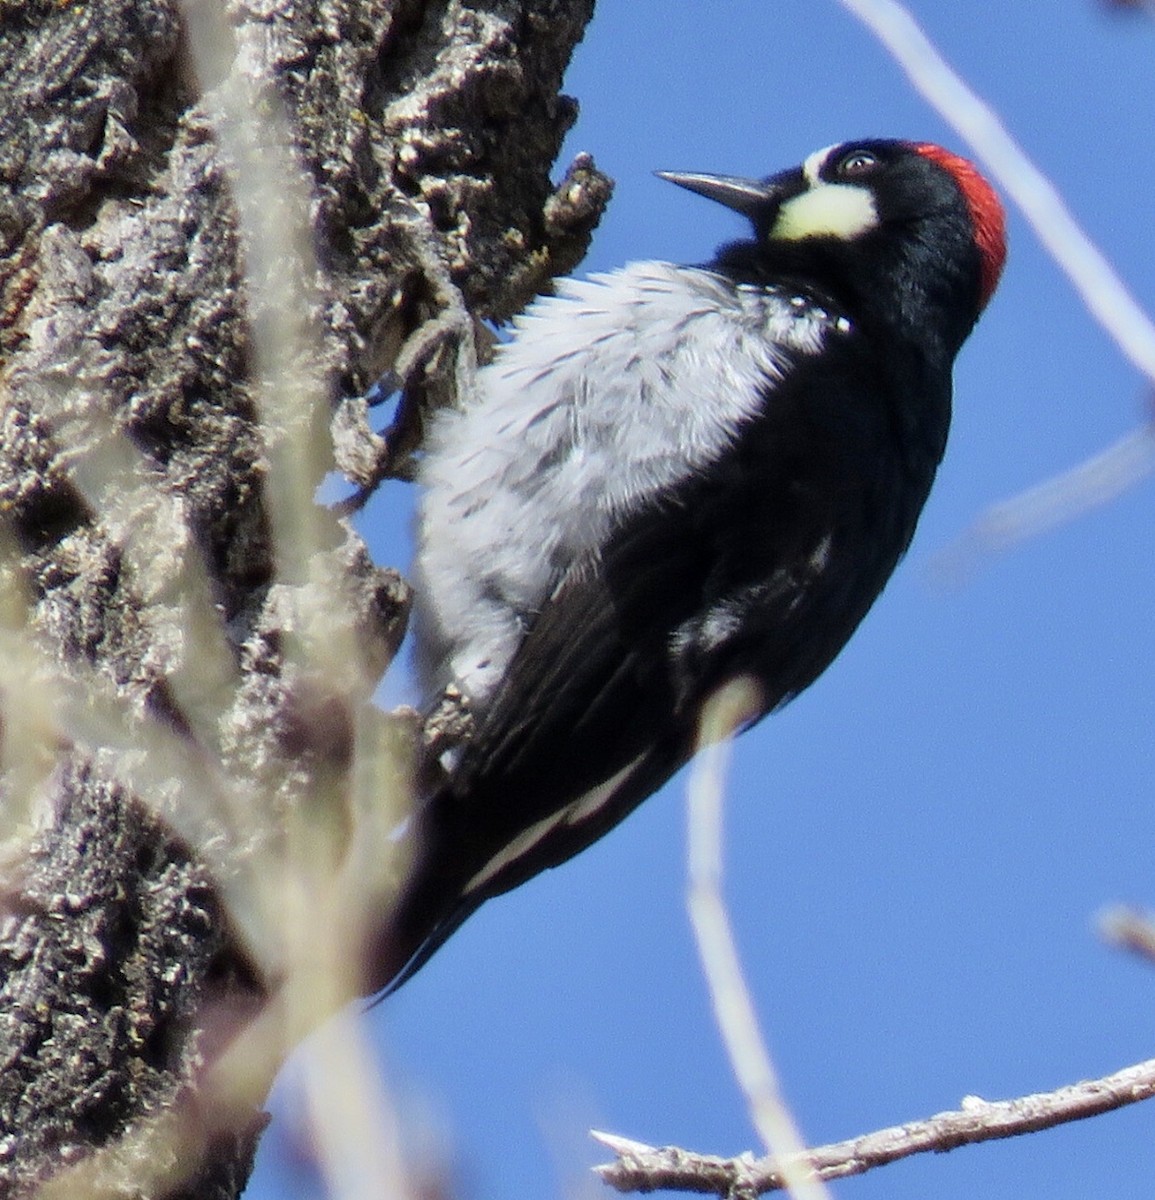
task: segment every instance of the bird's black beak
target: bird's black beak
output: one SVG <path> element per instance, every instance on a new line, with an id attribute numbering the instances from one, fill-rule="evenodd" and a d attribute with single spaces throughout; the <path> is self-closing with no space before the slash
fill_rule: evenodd
<path id="1" fill-rule="evenodd" d="M 702 173 L 657 171 L 656 176 L 721 204 L 752 219 L 764 218 L 768 210 L 777 205 L 786 195 L 778 179 L 760 181 L 732 176 Z"/>

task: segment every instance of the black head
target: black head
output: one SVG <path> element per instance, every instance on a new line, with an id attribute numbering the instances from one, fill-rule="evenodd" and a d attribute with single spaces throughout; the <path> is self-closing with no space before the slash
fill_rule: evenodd
<path id="1" fill-rule="evenodd" d="M 661 172 L 660 176 L 746 215 L 753 227 L 754 238 L 723 247 L 713 265 L 746 282 L 789 280 L 829 295 L 862 322 L 880 321 L 934 343 L 952 358 L 995 289 L 1006 253 L 1003 212 L 994 190 L 969 162 L 935 145 L 876 139 L 845 143 L 816 152 L 800 166 L 762 180 L 700 174 Z"/>

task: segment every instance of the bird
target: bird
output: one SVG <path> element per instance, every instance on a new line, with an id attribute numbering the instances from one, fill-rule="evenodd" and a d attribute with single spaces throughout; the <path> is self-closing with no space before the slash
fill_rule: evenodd
<path id="1" fill-rule="evenodd" d="M 728 683 L 743 678 L 754 688 L 745 728 L 794 699 L 831 664 L 874 602 L 910 543 L 947 442 L 954 359 L 994 292 L 1006 258 L 1005 214 L 995 191 L 971 161 L 932 143 L 874 138 L 827 146 L 794 168 L 760 179 L 692 172 L 659 172 L 659 177 L 736 212 L 748 227 L 701 266 L 644 260 L 584 280 L 566 279 L 527 307 L 464 405 L 435 416 L 426 435 L 414 570 L 418 667 L 430 698 L 456 686 L 472 714 L 473 736 L 446 758 L 444 779 L 419 801 L 409 823 L 415 847 L 413 872 L 389 921 L 376 979 L 390 992 L 413 975 L 482 903 L 573 857 L 618 824 L 694 755 L 702 705 Z"/>

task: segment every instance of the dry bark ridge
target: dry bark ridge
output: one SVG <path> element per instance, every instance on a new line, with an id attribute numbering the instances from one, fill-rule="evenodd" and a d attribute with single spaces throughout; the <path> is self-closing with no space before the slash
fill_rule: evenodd
<path id="1" fill-rule="evenodd" d="M 408 591 L 397 573 L 375 566 L 349 525 L 319 511 L 288 521 L 337 462 L 364 483 L 377 477 L 382 451 L 355 396 L 384 368 L 400 363 L 418 394 L 437 399 L 467 377 L 473 317 L 504 317 L 581 257 L 610 185 L 584 158 L 556 191 L 548 175 L 575 108 L 557 89 L 593 0 L 333 0 L 233 2 L 222 22 L 213 3 L 105 0 L 76 5 L 32 1 L 0 5 L 0 644 L 0 776 L 8 848 L 0 937 L 0 1197 L 18 1195 L 72 1164 L 87 1164 L 91 1195 L 234 1197 L 244 1185 L 261 1125 L 261 1079 L 244 1103 L 217 1110 L 196 1101 L 217 1047 L 269 1006 L 293 959 L 276 946 L 260 891 L 301 825 L 321 833 L 332 865 L 357 857 L 358 801 L 396 767 L 365 767 L 400 735 L 372 713 L 370 694 L 404 631 Z M 245 192 L 245 171 L 282 153 L 300 172 L 273 211 L 254 212 L 269 192 Z M 181 1138 L 158 1146 L 136 1137 L 151 1118 L 179 1111 Z M 308 334 L 294 343 L 269 334 L 288 310 Z M 225 136 L 242 94 L 256 123 Z M 269 235 L 284 229 L 284 256 L 268 258 Z M 295 473 L 297 495 L 286 498 L 283 468 Z M 80 1196 L 74 1177 L 53 1190 Z"/>

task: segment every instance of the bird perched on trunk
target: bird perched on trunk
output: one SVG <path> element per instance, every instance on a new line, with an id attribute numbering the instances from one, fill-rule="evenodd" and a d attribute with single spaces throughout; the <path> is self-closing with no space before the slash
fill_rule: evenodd
<path id="1" fill-rule="evenodd" d="M 741 676 L 753 682 L 759 703 L 750 723 L 787 702 L 815 680 L 842 649 L 907 549 L 943 452 L 950 418 L 953 361 L 995 288 L 1005 258 L 1004 215 L 993 189 L 969 162 L 933 144 L 867 139 L 818 151 L 798 167 L 759 181 L 697 173 L 663 173 L 662 177 L 742 214 L 751 231 L 699 268 L 644 261 L 585 281 L 565 280 L 517 320 L 514 337 L 479 374 L 477 394 L 464 409 L 438 414 L 428 435 L 416 565 L 419 659 L 431 695 L 453 682 L 465 693 L 476 731 L 452 763 L 447 782 L 418 806 L 412 828 L 418 840 L 414 875 L 393 919 L 379 978 L 397 987 L 483 902 L 585 849 L 652 793 L 693 753 L 700 707 L 722 685 Z"/>

